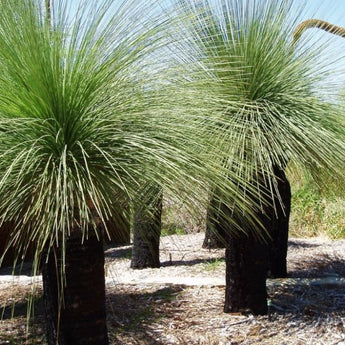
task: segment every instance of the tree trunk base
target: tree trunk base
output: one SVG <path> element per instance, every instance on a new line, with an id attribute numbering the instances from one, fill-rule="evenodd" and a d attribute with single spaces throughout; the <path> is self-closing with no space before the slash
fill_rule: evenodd
<path id="1" fill-rule="evenodd" d="M 217 231 L 208 229 L 207 227 L 204 240 L 202 246 L 202 248 L 207 249 L 222 249 L 226 247 L 226 245 L 223 237 L 218 236 L 216 235 Z"/>
<path id="2" fill-rule="evenodd" d="M 290 184 L 286 176 L 284 171 L 277 167 L 275 167 L 275 173 L 277 181 L 277 188 L 279 193 L 280 199 L 276 196 L 275 198 L 276 210 L 275 212 L 272 211 L 271 229 L 268 229 L 272 237 L 270 242 L 269 251 L 269 267 L 268 276 L 271 278 L 287 278 L 287 258 L 288 244 L 289 222 L 291 207 L 291 189 Z"/>
<path id="3" fill-rule="evenodd" d="M 224 203 L 217 199 L 217 195 L 214 193 L 211 198 L 210 203 L 207 209 L 206 222 L 206 226 L 205 237 L 201 248 L 210 249 L 221 249 L 226 247 L 226 231 L 224 225 L 226 223 L 230 220 L 226 219 L 223 219 L 222 212 L 227 212 L 228 210 L 224 207 Z"/>
<path id="4" fill-rule="evenodd" d="M 133 269 L 158 268 L 160 267 L 160 250 L 159 252 L 161 229 L 161 222 L 163 197 L 162 188 L 155 186 L 154 191 L 150 190 L 148 196 L 144 199 L 142 204 L 134 205 L 133 226 L 133 244 L 131 264 L 130 267 Z"/>
<path id="5" fill-rule="evenodd" d="M 266 288 L 267 266 L 268 259 L 267 254 L 267 244 L 261 243 L 250 234 L 246 235 L 241 233 L 230 237 L 226 251 L 226 287 L 224 313 L 239 312 L 245 314 L 263 315 L 267 313 L 267 293 Z"/>
<path id="6" fill-rule="evenodd" d="M 61 271 L 62 265 L 60 248 L 55 247 L 51 248 L 47 263 L 43 264 L 42 270 L 47 327 L 47 340 L 49 345 L 109 345 L 106 322 L 105 299 L 105 284 L 103 243 L 97 239 L 94 234 L 89 234 L 90 238 L 82 243 L 81 234 L 79 233 L 66 240 L 66 261 L 65 265 L 66 283 L 62 293 Z"/>

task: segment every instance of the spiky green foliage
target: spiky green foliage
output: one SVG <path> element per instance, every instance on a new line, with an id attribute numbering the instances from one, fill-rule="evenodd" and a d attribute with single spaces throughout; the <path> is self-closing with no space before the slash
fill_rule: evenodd
<path id="1" fill-rule="evenodd" d="M 40 250 L 46 244 L 61 243 L 76 222 L 84 232 L 89 225 L 107 219 L 123 198 L 131 197 L 144 177 L 168 183 L 173 173 L 179 174 L 179 168 L 189 160 L 181 155 L 181 146 L 173 137 L 173 119 L 167 119 L 163 126 L 164 109 L 157 106 L 156 93 L 152 90 L 145 92 L 151 83 L 144 79 L 144 71 L 149 62 L 148 55 L 160 44 L 159 23 L 139 16 L 146 12 L 144 6 L 137 6 L 129 1 L 118 7 L 115 15 L 110 15 L 112 8 L 111 1 L 88 1 L 79 8 L 73 19 L 68 16 L 68 2 L 58 1 L 52 10 L 50 22 L 38 1 L 27 0 L 19 3 L 2 2 L 0 26 L 0 68 L 1 72 L 0 119 L 1 192 L 0 211 L 2 219 L 14 219 L 19 227 L 13 234 L 12 242 L 24 251 L 27 243 L 34 240 Z M 167 170 L 166 174 L 161 173 L 163 164 Z"/>
<path id="2" fill-rule="evenodd" d="M 192 89 L 183 91 L 173 83 L 176 78 L 176 61 L 167 57 L 172 38 L 166 31 L 170 24 L 153 3 L 130 1 L 83 1 L 78 9 L 69 8 L 71 2 L 63 0 L 55 1 L 49 12 L 41 0 L 1 1 L 0 37 L 0 221 L 12 220 L 18 225 L 12 233 L 10 242 L 22 254 L 31 242 L 36 246 L 38 259 L 44 248 L 56 244 L 63 247 L 71 229 L 79 228 L 86 237 L 88 231 L 96 231 L 99 223 L 122 212 L 122 202 L 135 197 L 138 190 L 147 183 L 156 183 L 166 190 L 187 200 L 198 198 L 201 203 L 207 194 L 199 189 L 206 189 L 223 174 L 211 146 L 205 147 L 215 126 L 205 126 L 204 123 L 214 123 L 212 110 Z M 237 176 L 233 184 L 230 180 L 219 189 L 236 194 Z"/>
<path id="3" fill-rule="evenodd" d="M 329 66 L 321 64 L 325 61 L 319 58 L 320 52 L 304 41 L 296 47 L 292 47 L 293 33 L 299 23 L 298 4 L 292 0 L 268 1 L 264 0 L 248 1 L 244 0 L 190 1 L 180 0 L 178 6 L 181 12 L 188 13 L 187 25 L 191 37 L 189 45 L 194 47 L 192 54 L 214 75 L 216 83 L 208 86 L 210 96 L 218 103 L 222 118 L 221 126 L 227 147 L 221 147 L 226 151 L 225 162 L 232 170 L 234 166 L 232 157 L 238 157 L 249 162 L 242 173 L 249 180 L 257 180 L 264 176 L 268 176 L 266 186 L 274 193 L 276 183 L 273 170 L 274 166 L 285 169 L 289 161 L 297 162 L 309 170 L 315 167 L 331 169 L 333 173 L 342 171 L 344 147 L 344 128 L 339 125 L 340 112 L 338 108 L 325 99 L 325 89 L 330 93 L 329 86 L 322 84 L 331 71 L 331 58 L 328 62 Z M 336 90 L 332 84 L 334 95 Z"/>

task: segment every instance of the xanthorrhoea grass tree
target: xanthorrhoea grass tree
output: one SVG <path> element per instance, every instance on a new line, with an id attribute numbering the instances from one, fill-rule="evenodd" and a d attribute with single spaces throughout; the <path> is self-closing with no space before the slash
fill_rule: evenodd
<path id="1" fill-rule="evenodd" d="M 123 202 L 134 198 L 141 186 L 152 182 L 185 200 L 198 198 L 201 203 L 204 194 L 199 191 L 217 181 L 220 192 L 239 196 L 238 201 L 244 208 L 247 202 L 236 190 L 237 175 L 222 184 L 223 172 L 212 146 L 205 146 L 216 127 L 208 125 L 213 122 L 207 102 L 200 102 L 201 92 L 183 90 L 172 83 L 176 73 L 170 73 L 169 61 L 164 60 L 172 36 L 164 34 L 167 24 L 154 3 L 131 1 L 91 0 L 80 2 L 80 8 L 74 8 L 68 0 L 56 0 L 48 11 L 41 0 L 8 1 L 0 2 L 0 221 L 13 221 L 16 225 L 10 237 L 10 245 L 15 247 L 19 257 L 31 243 L 36 247 L 35 263 L 43 265 L 43 282 L 48 323 L 47 340 L 49 344 L 108 344 L 105 310 L 104 254 L 101 240 L 108 230 L 103 226 L 109 218 L 122 220 L 123 214 L 120 208 Z"/>
<path id="2" fill-rule="evenodd" d="M 130 267 L 134 269 L 153 268 L 160 268 L 160 239 L 162 227 L 163 194 L 162 187 L 153 182 L 152 182 L 147 186 L 143 186 L 133 202 L 133 220 L 132 224 L 133 242 L 131 263 Z"/>
<path id="3" fill-rule="evenodd" d="M 247 311 L 261 314 L 267 311 L 265 282 L 268 269 L 275 276 L 286 276 L 286 260 L 291 191 L 285 172 L 289 162 L 297 163 L 308 170 L 318 166 L 338 173 L 344 151 L 344 131 L 337 120 L 338 114 L 336 107 L 324 101 L 323 84 L 331 69 L 321 63 L 316 50 L 307 45 L 299 45 L 298 49 L 292 46 L 293 34 L 299 22 L 297 2 L 284 0 L 272 1 L 221 0 L 215 1 L 204 0 L 191 2 L 180 0 L 178 5 L 182 13 L 188 13 L 186 24 L 189 28 L 191 40 L 190 44 L 199 47 L 193 51 L 218 82 L 207 86 L 210 96 L 218 102 L 222 118 L 218 126 L 228 140 L 222 148 L 224 152 L 224 164 L 231 171 L 237 171 L 247 181 L 257 186 L 258 193 L 253 199 L 257 199 L 256 217 L 266 229 L 266 242 L 258 242 L 253 233 L 253 226 L 248 226 L 244 217 L 245 211 L 236 208 L 226 211 L 228 207 L 216 192 L 212 195 L 222 212 L 232 214 L 241 226 L 240 233 L 218 216 L 218 227 L 225 233 L 227 270 L 225 311 Z M 244 169 L 233 162 L 234 156 L 247 162 Z M 238 188 L 248 195 L 245 184 Z"/>

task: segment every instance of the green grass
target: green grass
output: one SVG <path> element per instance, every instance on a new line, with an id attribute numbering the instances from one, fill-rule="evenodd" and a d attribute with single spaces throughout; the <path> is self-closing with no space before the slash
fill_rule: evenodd
<path id="1" fill-rule="evenodd" d="M 292 207 L 290 223 L 290 236 L 295 237 L 327 236 L 333 239 L 338 239 L 345 238 L 345 192 L 343 193 L 343 186 L 341 181 L 326 181 L 327 188 L 321 188 L 301 178 L 292 177 L 290 179 L 292 187 Z"/>
<path id="2" fill-rule="evenodd" d="M 165 228 L 162 229 L 161 235 L 164 236 L 168 236 L 176 234 L 177 235 L 183 235 L 187 234 L 187 233 L 186 229 L 182 228 L 179 227 L 172 223 L 171 224 L 167 224 Z"/>
<path id="3" fill-rule="evenodd" d="M 225 262 L 225 259 L 223 258 L 217 258 L 208 260 L 204 263 L 204 267 L 206 271 L 214 271 L 218 269 L 221 264 Z"/>

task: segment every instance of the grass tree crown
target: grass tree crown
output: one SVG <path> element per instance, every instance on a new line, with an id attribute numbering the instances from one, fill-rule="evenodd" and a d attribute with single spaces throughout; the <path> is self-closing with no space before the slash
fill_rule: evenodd
<path id="1" fill-rule="evenodd" d="M 240 157 L 250 162 L 244 175 L 253 176 L 258 174 L 273 176 L 269 188 L 274 189 L 274 166 L 285 169 L 289 162 L 296 163 L 308 169 L 323 167 L 341 175 L 344 147 L 344 130 L 339 120 L 341 111 L 333 102 L 325 100 L 324 90 L 328 87 L 324 81 L 331 71 L 319 57 L 320 52 L 306 44 L 293 49 L 293 39 L 296 28 L 301 21 L 298 16 L 293 18 L 292 9 L 298 8 L 295 0 L 270 2 L 259 0 L 254 2 L 225 0 L 210 1 L 206 0 L 189 2 L 181 0 L 178 6 L 181 12 L 188 13 L 188 18 L 185 22 L 190 34 L 190 45 L 195 47 L 193 53 L 213 75 L 217 82 L 207 88 L 219 105 L 219 110 L 222 115 L 220 127 L 223 132 L 226 156 L 224 163 L 233 166 L 231 157 Z"/>
<path id="2" fill-rule="evenodd" d="M 77 225 L 87 238 L 87 229 L 97 230 L 98 225 L 115 212 L 124 198 L 133 198 L 140 186 L 148 182 L 155 182 L 173 193 L 190 199 L 203 197 L 198 188 L 205 188 L 222 173 L 216 160 L 208 160 L 210 148 L 205 149 L 207 131 L 203 130 L 206 119 L 196 110 L 198 102 L 194 100 L 195 93 L 181 92 L 172 83 L 170 66 L 163 61 L 172 38 L 167 32 L 170 20 L 158 13 L 154 3 L 149 4 L 130 0 L 119 3 L 109 0 L 81 2 L 79 8 L 72 8 L 70 2 L 62 0 L 54 1 L 49 13 L 42 1 L 25 0 L 20 2 L 8 1 L 0 3 L 0 74 L 0 158 L 0 219 L 14 221 L 18 226 L 11 236 L 11 243 L 24 253 L 29 242 L 37 243 L 38 257 L 44 246 L 56 243 L 63 246 L 65 239 Z M 211 114 L 205 101 L 202 106 L 205 114 Z M 224 184 L 224 190 L 230 187 Z"/>

